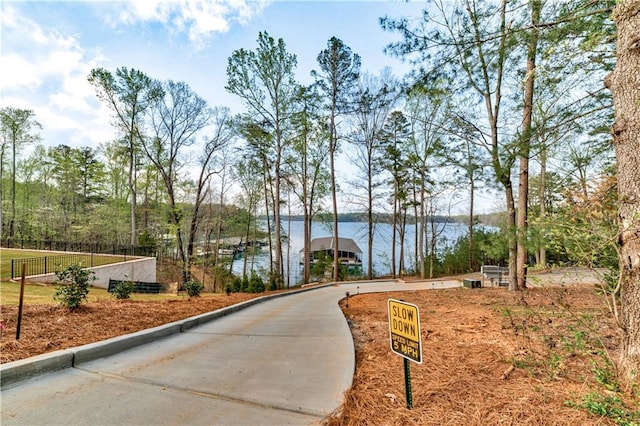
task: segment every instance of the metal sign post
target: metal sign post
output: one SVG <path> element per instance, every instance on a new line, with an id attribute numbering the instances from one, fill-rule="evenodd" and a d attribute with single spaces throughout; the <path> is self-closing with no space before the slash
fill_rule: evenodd
<path id="1" fill-rule="evenodd" d="M 23 305 L 24 295 L 25 282 L 26 268 L 26 263 L 22 263 L 22 272 L 20 292 L 17 323 L 16 330 L 16 340 L 19 340 L 20 336 Z"/>
<path id="2" fill-rule="evenodd" d="M 404 358 L 405 388 L 407 408 L 411 409 L 413 405 L 410 375 L 410 369 L 409 360 L 421 364 L 422 362 L 422 349 L 419 316 L 419 311 L 417 306 L 400 300 L 388 299 L 388 311 L 390 335 L 390 342 L 391 350 Z"/>

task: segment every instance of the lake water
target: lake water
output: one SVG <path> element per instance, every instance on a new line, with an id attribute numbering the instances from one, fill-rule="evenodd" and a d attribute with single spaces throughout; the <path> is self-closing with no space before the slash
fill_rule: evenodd
<path id="1" fill-rule="evenodd" d="M 289 235 L 290 245 L 283 245 L 283 252 L 285 267 L 285 275 L 289 275 L 289 285 L 294 286 L 301 282 L 303 271 L 300 262 L 303 256 L 301 251 L 304 245 L 304 223 L 300 221 L 283 221 L 284 234 Z M 375 226 L 373 246 L 373 267 L 374 275 L 380 275 L 389 274 L 391 270 L 391 253 L 392 225 L 378 222 Z M 340 237 L 353 239 L 362 250 L 363 274 L 368 270 L 368 249 L 367 224 L 363 222 L 340 222 L 338 228 Z M 447 224 L 437 224 L 439 234 L 438 249 L 442 249 L 456 241 L 460 237 L 466 235 L 468 231 L 467 225 L 458 223 L 451 223 Z M 405 270 L 410 271 L 415 270 L 415 225 L 407 225 L 405 240 Z M 312 238 L 333 236 L 332 224 L 314 223 L 312 227 Z M 266 250 L 261 254 L 256 255 L 254 269 L 263 271 L 268 269 L 269 256 Z M 233 261 L 233 272 L 241 276 L 244 259 L 240 258 Z M 395 252 L 397 257 L 399 254 L 399 245 Z M 396 263 L 396 272 L 399 262 L 397 258 Z M 251 257 L 248 268 L 250 270 Z M 285 285 L 287 280 L 285 276 Z"/>

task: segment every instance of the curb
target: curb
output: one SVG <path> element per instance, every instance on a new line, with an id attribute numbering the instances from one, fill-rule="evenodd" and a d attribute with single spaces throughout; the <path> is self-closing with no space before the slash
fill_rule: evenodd
<path id="1" fill-rule="evenodd" d="M 73 348 L 65 349 L 3 364 L 0 364 L 0 389 L 4 390 L 27 380 L 46 374 L 77 366 L 81 364 L 112 355 L 168 336 L 186 331 L 197 326 L 263 302 L 273 299 L 301 293 L 333 285 L 333 283 L 323 285 L 304 288 L 292 291 L 263 296 L 213 311 L 163 325 L 129 334 L 115 337 L 101 341 L 80 346 Z"/>

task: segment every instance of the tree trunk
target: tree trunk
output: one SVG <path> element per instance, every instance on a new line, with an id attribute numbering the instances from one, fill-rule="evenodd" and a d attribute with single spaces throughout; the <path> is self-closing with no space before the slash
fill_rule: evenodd
<path id="1" fill-rule="evenodd" d="M 12 147 L 12 162 L 11 199 L 11 218 L 9 224 L 9 237 L 13 238 L 15 234 L 14 226 L 16 217 L 16 166 L 16 146 L 18 142 L 16 141 L 14 136 Z"/>
<path id="2" fill-rule="evenodd" d="M 397 198 L 394 201 L 392 221 L 392 232 L 391 255 L 391 266 L 390 270 L 392 278 L 396 279 L 396 238 L 398 226 L 398 203 Z M 395 190 L 397 192 L 397 186 Z"/>
<path id="3" fill-rule="evenodd" d="M 374 232 L 373 209 L 373 178 L 371 170 L 370 166 L 367 174 L 368 184 L 367 182 L 368 196 L 367 214 L 368 228 L 368 238 L 367 261 L 367 276 L 369 280 L 373 280 L 373 248 Z M 369 164 L 373 163 L 372 162 L 369 156 Z"/>
<path id="4" fill-rule="evenodd" d="M 304 251 L 303 255 L 304 273 L 303 282 L 308 284 L 310 280 L 311 258 L 310 260 L 311 254 L 310 246 L 311 240 L 312 216 L 310 212 L 312 208 L 310 205 L 309 207 L 305 207 L 304 228 Z"/>
<path id="5" fill-rule="evenodd" d="M 546 174 L 547 154 L 546 147 L 543 145 L 540 155 L 540 172 L 539 195 L 539 201 L 540 217 L 544 222 L 546 215 Z M 546 255 L 546 248 L 545 241 L 541 241 L 539 245 L 537 262 L 539 267 L 546 268 L 547 264 Z"/>
<path id="6" fill-rule="evenodd" d="M 510 179 L 504 183 L 507 208 L 507 223 L 508 243 L 509 261 L 508 259 L 509 273 L 509 290 L 514 291 L 518 289 L 517 268 L 516 266 L 517 262 L 517 239 L 516 216 L 513 190 Z"/>
<path id="7" fill-rule="evenodd" d="M 337 190 L 336 186 L 334 158 L 337 147 L 337 133 L 335 125 L 335 105 L 332 105 L 332 109 L 330 121 L 331 132 L 330 149 L 330 169 L 331 191 L 333 211 L 333 274 L 333 281 L 336 282 L 339 280 L 339 270 L 340 266 L 339 259 L 339 241 L 338 218 L 337 195 Z"/>
<path id="8" fill-rule="evenodd" d="M 640 179 L 640 39 L 638 32 L 640 25 L 640 0 L 623 0 L 618 2 L 612 15 L 617 27 L 616 65 L 614 70 L 605 80 L 605 85 L 612 91 L 615 115 L 615 121 L 612 127 L 613 141 L 616 153 L 619 207 L 619 235 L 620 299 L 620 320 L 623 330 L 622 347 L 619 363 L 619 371 L 623 380 L 630 385 L 637 384 L 640 377 Z"/>
<path id="9" fill-rule="evenodd" d="M 529 160 L 531 143 L 533 100 L 535 83 L 536 58 L 538 39 L 538 23 L 542 6 L 539 0 L 533 0 L 531 4 L 531 29 L 527 55 L 527 62 L 526 66 L 522 129 L 522 136 L 520 142 L 520 167 L 518 193 L 518 204 L 516 225 L 517 229 L 517 258 L 516 262 L 517 274 L 517 289 L 526 288 L 527 259 L 528 255 L 527 243 L 528 237 L 528 202 L 529 180 Z"/>
<path id="10" fill-rule="evenodd" d="M 468 272 L 475 271 L 473 254 L 474 250 L 474 216 L 475 186 L 474 167 L 471 154 L 471 144 L 467 139 L 466 143 L 467 155 L 467 174 L 468 172 L 470 190 L 469 203 L 468 230 L 469 235 L 468 254 Z"/>
<path id="11" fill-rule="evenodd" d="M 274 174 L 275 185 L 274 192 L 274 203 L 273 207 L 274 217 L 275 239 L 275 251 L 273 269 L 276 275 L 274 278 L 278 289 L 282 288 L 283 284 L 283 257 L 281 235 L 281 217 L 280 212 L 281 186 L 281 172 L 280 170 L 282 154 L 281 145 L 281 137 L 279 134 L 279 130 L 276 130 L 277 136 L 276 158 L 274 164 L 275 169 Z"/>
<path id="12" fill-rule="evenodd" d="M 426 190 L 425 184 L 426 180 L 426 174 L 423 168 L 421 172 L 420 203 L 420 211 L 419 215 L 420 219 L 419 233 L 419 251 L 420 273 L 420 278 L 425 280 L 426 274 L 425 255 L 426 247 L 426 235 L 427 231 L 425 206 L 426 200 L 425 198 Z"/>

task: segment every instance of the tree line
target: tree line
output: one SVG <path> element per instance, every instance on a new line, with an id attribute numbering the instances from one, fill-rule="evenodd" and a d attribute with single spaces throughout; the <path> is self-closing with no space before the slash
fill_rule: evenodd
<path id="1" fill-rule="evenodd" d="M 234 225 L 241 236 L 256 233 L 256 217 L 266 215 L 272 282 L 283 285 L 283 215 L 300 214 L 304 221 L 304 260 L 308 263 L 312 221 L 324 213 L 331 218 L 334 238 L 339 238 L 339 197 L 367 218 L 369 244 L 367 277 L 373 278 L 372 246 L 377 213 L 385 212 L 393 226 L 390 276 L 403 270 L 406 227 L 416 226 L 417 273 L 423 278 L 432 274 L 438 235 L 435 217 L 448 214 L 457 192 L 466 191 L 468 202 L 468 267 L 474 269 L 475 196 L 480 187 L 500 193 L 504 221 L 495 242 L 506 246 L 511 291 L 526 288 L 528 267 L 548 267 L 548 256 L 632 273 L 612 282 L 612 310 L 638 296 L 638 246 L 622 261 L 618 261 L 638 224 L 629 218 L 621 235 L 616 219 L 620 205 L 619 185 L 633 186 L 618 166 L 626 151 L 612 148 L 609 126 L 614 121 L 615 79 L 603 85 L 604 78 L 621 63 L 620 34 L 624 22 L 633 19 L 637 0 L 621 1 L 613 15 L 613 3 L 607 0 L 560 2 L 541 0 L 435 0 L 417 17 L 381 17 L 381 29 L 400 35 L 402 39 L 385 47 L 386 52 L 413 65 L 408 76 L 394 76 L 388 67 L 375 74 L 361 71 L 361 57 L 337 37 L 331 37 L 318 56 L 310 85 L 296 81 L 297 56 L 288 50 L 285 41 L 260 31 L 255 49 L 238 49 L 228 58 L 226 89 L 243 101 L 245 111 L 234 116 L 226 107 L 212 107 L 184 82 L 159 81 L 139 70 L 122 67 L 115 70 L 93 69 L 88 78 L 101 102 L 110 108 L 117 137 L 97 147 L 72 148 L 63 144 L 46 149 L 39 139 L 39 124 L 33 111 L 3 107 L 0 158 L 3 237 L 27 236 L 108 239 L 137 243 L 139 238 L 172 236 L 182 262 L 183 283 L 189 280 L 197 240 L 218 241 Z M 622 104 L 615 107 L 614 142 L 629 130 Z M 625 327 L 634 330 L 636 348 L 640 339 L 638 327 L 622 309 Z M 331 272 L 336 280 L 340 269 L 337 246 Z M 348 168 L 342 171 L 335 165 L 340 155 L 348 157 Z M 19 155 L 27 144 L 33 144 L 29 157 Z"/>

